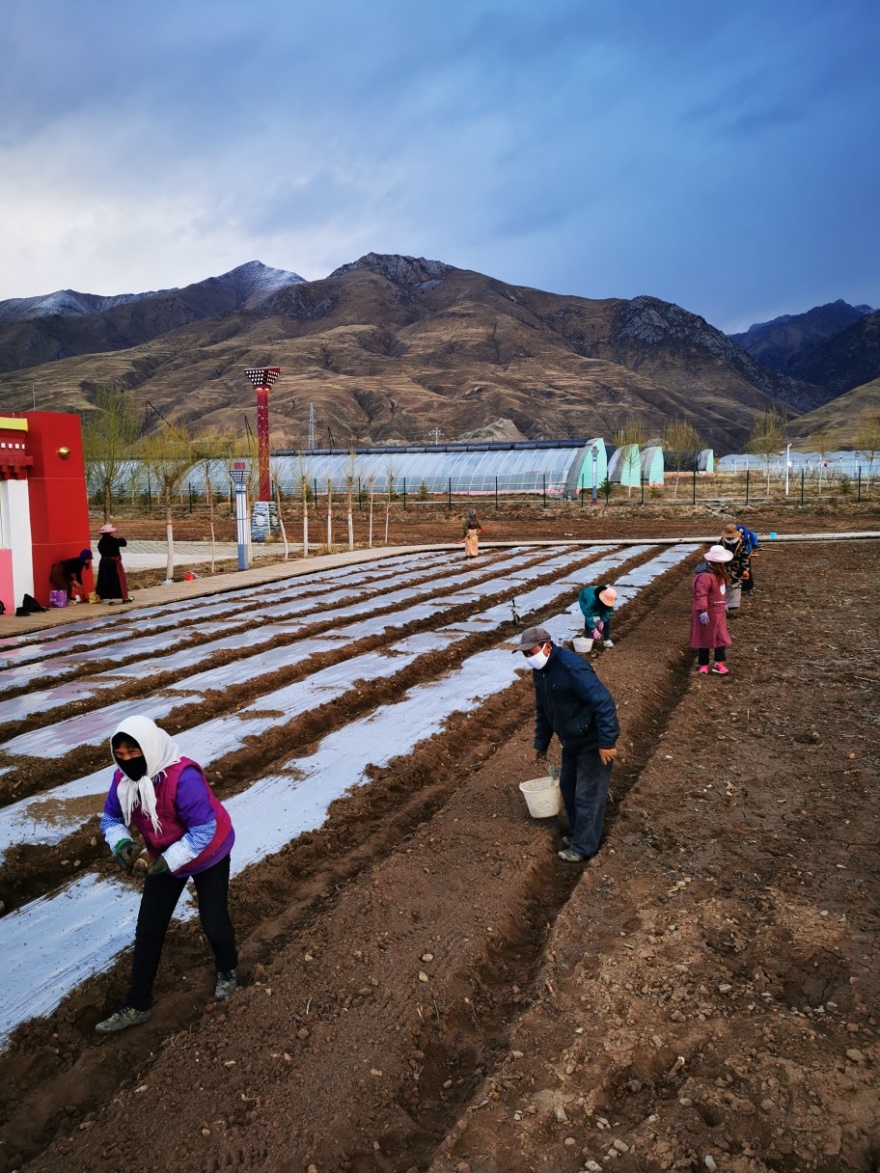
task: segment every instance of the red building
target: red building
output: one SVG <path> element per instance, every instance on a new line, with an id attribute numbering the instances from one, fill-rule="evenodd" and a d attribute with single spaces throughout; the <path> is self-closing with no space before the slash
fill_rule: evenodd
<path id="1" fill-rule="evenodd" d="M 90 548 L 88 504 L 80 420 L 79 415 L 44 412 L 24 412 L 0 417 L 0 598 L 11 615 L 27 593 L 32 595 L 44 606 L 48 605 L 50 567 L 57 560 L 76 557 L 82 549 Z M 87 571 L 84 586 L 90 590 L 92 583 Z"/>

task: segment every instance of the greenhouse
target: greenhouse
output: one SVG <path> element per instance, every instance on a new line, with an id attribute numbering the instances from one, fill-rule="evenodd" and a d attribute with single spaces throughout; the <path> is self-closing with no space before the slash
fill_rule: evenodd
<path id="1" fill-rule="evenodd" d="M 663 451 L 661 447 L 655 445 L 642 448 L 640 458 L 641 482 L 651 485 L 662 485 L 664 481 L 664 464 Z"/>
<path id="2" fill-rule="evenodd" d="M 600 438 L 590 440 L 373 447 L 352 450 L 334 449 L 274 453 L 272 460 L 273 473 L 285 493 L 298 493 L 304 481 L 322 494 L 330 480 L 334 493 L 345 492 L 350 484 L 357 489 L 370 487 L 379 494 L 391 491 L 433 495 L 446 494 L 542 493 L 571 498 L 581 490 L 589 491 L 593 483 L 595 454 L 595 473 L 597 486 L 606 475 L 605 445 Z"/>
<path id="3" fill-rule="evenodd" d="M 635 444 L 630 444 L 614 449 L 608 462 L 607 474 L 611 483 L 629 486 L 639 486 L 641 477 L 641 460 L 639 446 Z"/>

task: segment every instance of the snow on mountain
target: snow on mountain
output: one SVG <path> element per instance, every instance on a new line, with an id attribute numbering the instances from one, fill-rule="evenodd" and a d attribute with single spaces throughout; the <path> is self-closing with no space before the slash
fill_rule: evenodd
<path id="1" fill-rule="evenodd" d="M 4 324 L 56 315 L 64 317 L 105 312 L 118 306 L 178 292 L 178 286 L 163 290 L 105 296 L 84 293 L 69 289 L 59 290 L 46 295 L 0 301 L 0 324 Z M 243 308 L 287 286 L 301 283 L 305 280 L 296 273 L 273 268 L 255 260 L 246 263 L 224 274 L 196 284 L 215 283 L 233 292 L 235 305 Z"/>

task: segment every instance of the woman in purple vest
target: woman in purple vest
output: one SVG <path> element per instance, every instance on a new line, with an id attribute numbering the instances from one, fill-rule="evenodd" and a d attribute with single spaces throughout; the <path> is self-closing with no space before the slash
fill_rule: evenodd
<path id="1" fill-rule="evenodd" d="M 229 814 L 213 793 L 200 766 L 182 755 L 171 737 L 146 716 L 134 716 L 123 720 L 111 739 L 111 753 L 117 766 L 104 807 L 100 828 L 121 869 L 133 873 L 136 859 L 131 828 L 141 833 L 149 858 L 137 923 L 130 985 L 123 1006 L 95 1028 L 102 1033 L 120 1031 L 150 1018 L 153 986 L 168 925 L 188 878 L 192 876 L 197 893 L 200 920 L 214 954 L 216 968 L 215 999 L 228 998 L 237 988 L 237 955 L 234 932 L 228 912 L 230 854 L 235 838 Z"/>

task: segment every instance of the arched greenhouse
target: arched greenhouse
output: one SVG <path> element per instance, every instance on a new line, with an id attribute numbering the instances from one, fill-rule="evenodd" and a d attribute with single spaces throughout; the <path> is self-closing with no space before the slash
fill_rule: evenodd
<path id="1" fill-rule="evenodd" d="M 640 459 L 641 482 L 651 485 L 662 485 L 664 481 L 664 460 L 662 447 L 657 446 L 650 446 L 641 450 Z"/>
<path id="2" fill-rule="evenodd" d="M 528 441 L 523 442 L 380 447 L 274 452 L 271 459 L 272 474 L 285 495 L 300 495 L 304 481 L 311 491 L 324 495 L 329 480 L 334 494 L 345 493 L 351 485 L 357 492 L 371 488 L 379 495 L 387 492 L 390 484 L 394 492 L 410 495 L 480 494 L 544 494 L 573 499 L 580 491 L 590 492 L 594 476 L 594 447 L 596 485 L 604 480 L 607 470 L 606 449 L 601 437 L 590 440 Z M 185 485 L 200 493 L 205 487 L 204 469 L 198 466 L 190 474 Z M 222 468 L 211 474 L 215 485 L 221 482 Z"/>

